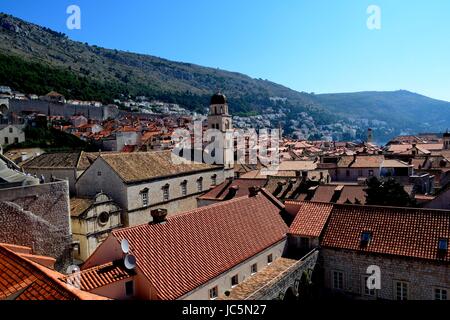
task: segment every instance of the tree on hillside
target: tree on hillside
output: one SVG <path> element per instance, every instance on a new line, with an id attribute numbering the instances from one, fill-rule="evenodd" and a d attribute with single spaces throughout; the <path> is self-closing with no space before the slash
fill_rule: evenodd
<path id="1" fill-rule="evenodd" d="M 388 206 L 403 207 L 413 206 L 414 204 L 412 200 L 402 185 L 392 178 L 382 179 L 381 180 L 376 177 L 372 177 L 367 180 L 367 188 L 365 189 L 366 195 L 366 205 Z"/>

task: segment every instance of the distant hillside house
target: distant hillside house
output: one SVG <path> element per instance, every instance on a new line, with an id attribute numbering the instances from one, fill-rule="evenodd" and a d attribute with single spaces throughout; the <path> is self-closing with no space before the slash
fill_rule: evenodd
<path id="1" fill-rule="evenodd" d="M 147 152 L 131 153 L 101 154 L 94 162 L 78 179 L 76 186 L 78 196 L 93 196 L 101 192 L 107 194 L 121 207 L 125 210 L 125 226 L 132 226 L 152 221 L 150 213 L 151 209 L 167 209 L 170 215 L 197 207 L 196 197 L 208 191 L 214 186 L 221 183 L 229 176 L 233 175 L 232 170 L 224 170 L 224 167 L 199 163 L 185 164 L 177 164 L 172 161 L 173 154 L 169 151 L 161 152 Z"/>
<path id="2" fill-rule="evenodd" d="M 23 132 L 24 126 L 22 125 L 0 125 L 0 143 L 3 147 L 7 146 L 11 144 L 16 144 L 21 143 L 25 141 L 25 135 L 24 130 Z"/>

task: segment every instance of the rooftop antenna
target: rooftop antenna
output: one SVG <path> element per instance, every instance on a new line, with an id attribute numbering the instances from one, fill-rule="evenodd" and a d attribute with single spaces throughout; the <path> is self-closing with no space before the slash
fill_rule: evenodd
<path id="1" fill-rule="evenodd" d="M 132 270 L 136 268 L 136 258 L 132 255 L 126 255 L 125 260 L 124 258 L 124 263 L 125 267 L 129 270 Z"/>
<path id="2" fill-rule="evenodd" d="M 124 254 L 128 254 L 129 252 L 129 242 L 125 239 L 124 238 L 121 242 L 121 249 Z"/>
<path id="3" fill-rule="evenodd" d="M 134 270 L 136 267 L 136 257 L 131 254 L 130 253 L 130 249 L 129 242 L 125 239 L 124 238 L 121 242 L 121 249 L 124 255 L 125 255 L 124 260 L 124 265 L 126 269 L 130 270 Z"/>

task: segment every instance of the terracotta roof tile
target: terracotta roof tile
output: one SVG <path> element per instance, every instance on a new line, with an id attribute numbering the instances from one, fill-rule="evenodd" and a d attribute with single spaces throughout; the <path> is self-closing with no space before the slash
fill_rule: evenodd
<path id="1" fill-rule="evenodd" d="M 280 209 L 262 193 L 252 198 L 244 197 L 197 209 L 168 219 L 167 223 L 156 225 L 144 225 L 131 228 L 113 231 L 113 235 L 119 242 L 125 238 L 129 241 L 132 254 L 137 257 L 137 266 L 150 281 L 156 290 L 160 300 L 171 300 L 179 298 L 203 284 L 213 279 L 238 264 L 248 259 L 285 238 L 288 229 L 280 215 Z"/>
<path id="2" fill-rule="evenodd" d="M 73 288 L 69 287 L 59 280 L 63 275 L 38 264 L 8 249 L 7 246 L 0 245 L 0 300 L 4 299 L 17 300 L 96 300 L 105 298 L 95 295 Z"/>
<path id="3" fill-rule="evenodd" d="M 438 244 L 440 239 L 450 239 L 450 211 L 416 209 L 342 205 L 334 205 L 321 243 L 321 247 L 327 247 L 363 251 L 373 253 L 394 255 L 432 260 L 450 261 L 450 256 L 448 252 L 443 255 L 439 255 Z M 366 247 L 361 247 L 360 241 L 362 232 L 368 232 L 372 233 L 372 239 Z M 317 207 L 310 210 L 319 210 L 320 204 L 312 204 Z"/>
<path id="4" fill-rule="evenodd" d="M 91 291 L 98 288 L 109 285 L 116 282 L 131 278 L 135 275 L 135 272 L 128 270 L 124 267 L 122 262 L 112 262 L 106 264 L 81 271 L 80 273 L 76 275 L 80 280 L 81 290 L 86 291 Z M 67 276 L 62 279 L 65 283 L 73 277 Z"/>
<path id="5" fill-rule="evenodd" d="M 302 202 L 298 202 L 299 210 L 294 220 L 289 229 L 289 234 L 305 237 L 319 237 L 322 233 L 334 205 L 324 203 Z M 291 205 L 296 202 L 290 202 Z"/>

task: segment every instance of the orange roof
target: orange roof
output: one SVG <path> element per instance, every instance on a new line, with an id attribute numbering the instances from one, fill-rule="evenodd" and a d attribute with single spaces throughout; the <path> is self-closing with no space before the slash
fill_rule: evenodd
<path id="1" fill-rule="evenodd" d="M 80 273 L 76 275 L 80 280 L 81 289 L 85 291 L 91 291 L 98 288 L 103 287 L 122 280 L 128 279 L 134 276 L 135 272 L 128 270 L 124 267 L 123 262 L 112 262 L 106 264 L 81 271 Z M 67 276 L 62 279 L 66 282 L 71 279 L 71 276 Z"/>
<path id="2" fill-rule="evenodd" d="M 318 237 L 321 235 L 333 207 L 333 205 L 324 203 L 302 202 L 298 202 L 299 210 L 293 222 L 290 227 L 289 234 L 305 237 Z M 290 202 L 289 201 L 290 205 L 295 204 L 295 202 Z"/>
<path id="3" fill-rule="evenodd" d="M 271 246 L 285 239 L 288 230 L 287 226 L 280 216 L 280 208 L 276 205 L 263 192 L 254 197 L 243 197 L 206 207 L 199 208 L 171 218 L 164 224 L 147 224 L 131 228 L 113 231 L 112 236 L 116 238 L 119 242 L 124 239 L 129 240 L 131 252 L 137 258 L 137 267 L 151 283 L 157 293 L 158 298 L 162 300 L 173 300 L 179 298 Z"/>
<path id="4" fill-rule="evenodd" d="M 450 239 L 450 211 L 404 208 L 382 207 L 347 205 L 333 205 L 327 226 L 325 229 L 321 243 L 322 247 L 352 250 L 371 253 L 392 255 L 440 261 L 450 262 L 450 255 L 448 251 L 442 254 L 438 251 L 438 244 L 441 239 Z M 362 247 L 360 241 L 363 232 L 371 232 L 372 239 L 367 246 Z M 320 210 L 322 204 L 311 204 L 310 211 Z"/>
<path id="5" fill-rule="evenodd" d="M 0 244 L 0 300 L 4 299 L 9 300 L 104 300 L 105 298 L 82 291 L 66 285 L 59 280 L 63 275 L 34 262 L 26 258 L 27 254 L 23 252 L 30 252 L 31 249 L 24 247 L 17 247 L 9 245 Z M 12 251 L 17 249 L 19 253 Z"/>

